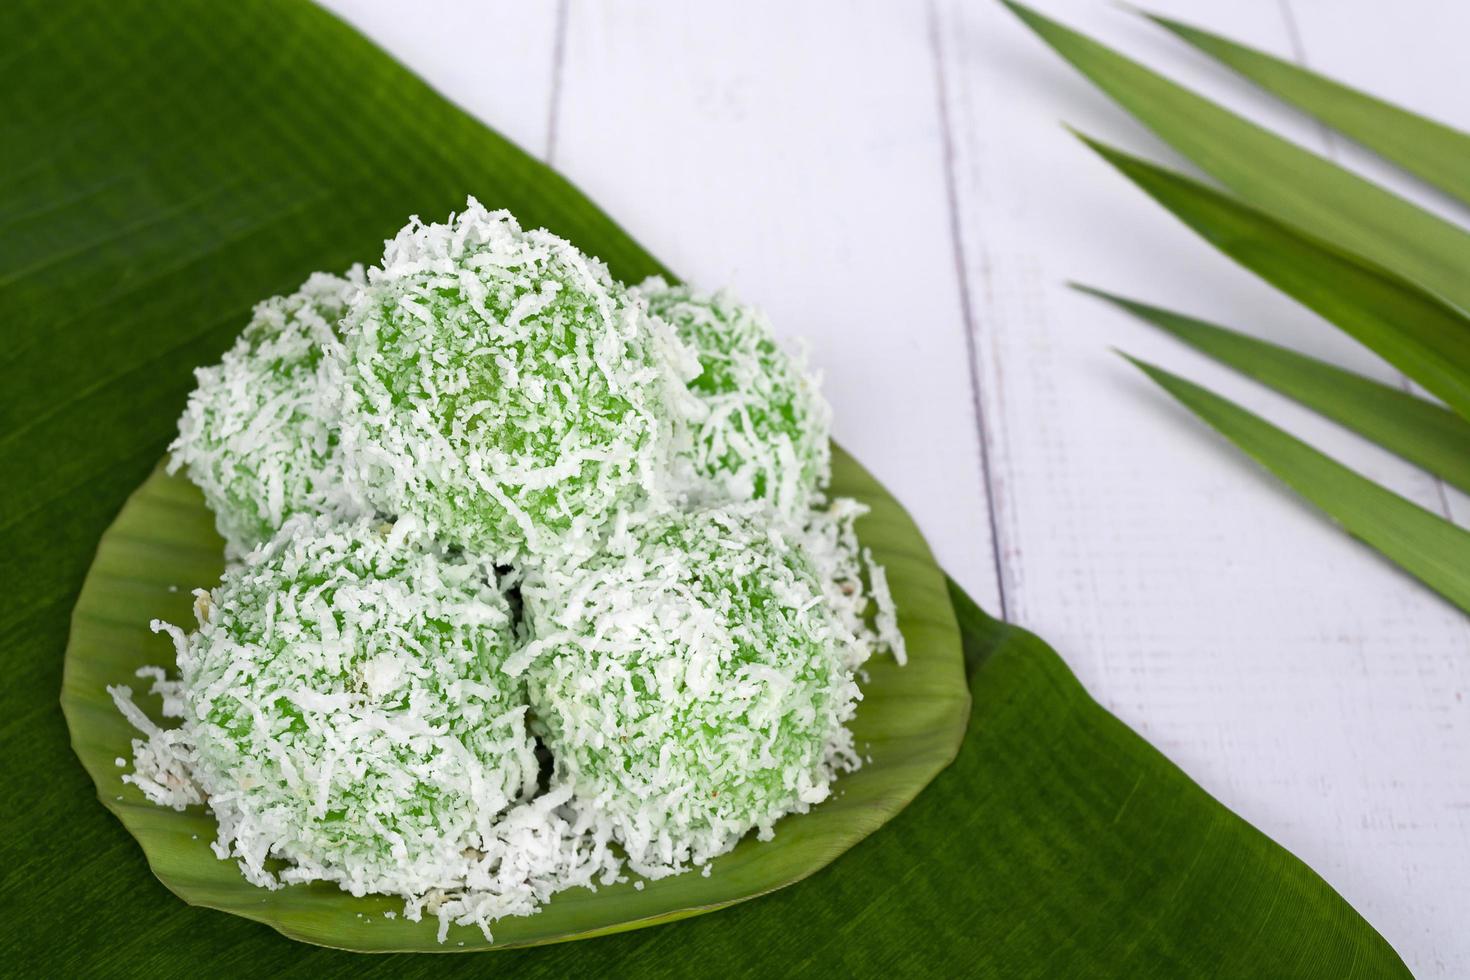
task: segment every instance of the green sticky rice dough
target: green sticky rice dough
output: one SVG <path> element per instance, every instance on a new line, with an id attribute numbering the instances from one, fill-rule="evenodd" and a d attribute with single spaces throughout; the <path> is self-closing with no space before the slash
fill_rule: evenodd
<path id="1" fill-rule="evenodd" d="M 185 467 L 191 480 L 201 488 L 231 555 L 241 555 L 271 536 L 291 515 L 324 513 L 351 507 L 342 496 L 335 436 L 317 373 L 325 346 L 335 341 L 337 323 L 364 279 L 356 267 L 344 278 L 321 273 L 313 275 L 297 292 L 260 302 L 241 336 L 217 365 L 196 370 L 197 385 L 179 422 L 179 435 L 171 446 L 170 473 Z"/>
<path id="2" fill-rule="evenodd" d="M 702 372 L 688 384 L 705 408 L 703 418 L 692 422 L 691 443 L 680 460 L 696 488 L 695 499 L 765 500 L 787 515 L 807 507 L 826 485 L 830 477 L 829 410 L 813 377 L 807 374 L 800 360 L 779 347 L 766 318 L 725 291 L 709 294 L 653 278 L 636 289 L 654 315 L 668 322 L 698 359 Z"/>
<path id="3" fill-rule="evenodd" d="M 667 328 L 653 321 L 599 263 L 545 230 L 524 231 L 507 212 L 488 213 L 474 201 L 446 224 L 411 223 L 388 245 L 381 268 L 370 272 L 369 292 L 344 325 L 340 419 L 349 479 L 384 513 L 415 516 L 435 536 L 505 561 L 547 561 L 591 549 L 613 513 L 661 499 L 680 400 L 691 402 L 682 380 L 697 369 Z"/>
<path id="4" fill-rule="evenodd" d="M 804 811 L 827 796 L 835 767 L 850 755 L 850 736 L 843 726 L 859 696 L 848 666 L 853 638 L 826 604 L 815 571 L 796 547 L 796 533 L 771 524 L 765 508 L 743 505 L 668 516 L 621 530 L 609 551 L 575 571 L 534 575 L 522 588 L 532 643 L 524 652 L 532 711 L 562 779 L 569 780 L 582 804 L 607 823 L 637 872 L 657 877 L 724 852 L 753 827 L 768 837 L 777 817 Z"/>
<path id="5" fill-rule="evenodd" d="M 189 634 L 163 624 L 177 644 L 184 726 L 193 747 L 192 772 L 220 821 L 220 844 L 257 883 L 275 884 L 264 862 L 273 857 L 292 861 L 281 881 L 331 879 L 349 891 L 417 894 L 464 879 L 465 853 L 491 837 L 497 816 L 534 789 L 537 770 L 533 742 L 525 727 L 523 686 L 500 671 L 514 640 L 510 611 L 485 562 L 451 555 L 418 539 L 408 521 L 392 527 L 363 520 L 347 525 L 299 516 L 247 560 L 230 568 L 213 591 L 198 594 L 198 628 Z"/>

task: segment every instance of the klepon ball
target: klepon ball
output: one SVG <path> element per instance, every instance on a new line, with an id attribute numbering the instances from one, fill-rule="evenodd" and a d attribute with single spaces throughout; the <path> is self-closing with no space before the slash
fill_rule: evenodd
<path id="1" fill-rule="evenodd" d="M 593 551 L 607 523 L 621 510 L 662 504 L 681 413 L 698 410 L 683 384 L 698 368 L 667 327 L 650 317 L 599 261 L 545 230 L 524 231 L 508 212 L 488 212 L 472 199 L 464 211 L 443 224 L 411 223 L 387 246 L 381 268 L 370 271 L 367 291 L 347 319 L 333 387 L 340 391 L 340 420 L 347 477 L 383 514 L 414 516 L 433 535 L 501 561 L 539 563 Z"/>
<path id="2" fill-rule="evenodd" d="M 510 609 L 486 562 L 449 553 L 416 537 L 410 521 L 391 526 L 367 520 L 346 524 L 298 516 L 198 598 L 194 631 L 156 623 L 176 640 L 186 769 L 220 821 L 220 843 L 254 882 L 274 885 L 268 859 L 288 860 L 281 881 L 329 880 L 354 893 L 420 894 L 465 879 L 465 852 L 491 839 L 497 817 L 535 789 L 538 767 L 526 723 L 523 686 L 500 669 L 516 642 Z"/>
<path id="3" fill-rule="evenodd" d="M 295 514 L 349 513 L 354 507 L 343 491 L 335 425 L 318 372 L 326 348 L 334 343 L 340 318 L 365 282 L 361 268 L 355 267 L 344 277 L 315 273 L 294 293 L 258 303 L 246 328 L 219 364 L 196 370 L 197 384 L 179 421 L 179 435 L 171 445 L 170 473 L 185 467 L 191 480 L 202 490 L 231 556 L 240 556 L 269 537 Z"/>
<path id="4" fill-rule="evenodd" d="M 698 359 L 702 371 L 688 385 L 705 409 L 690 421 L 690 438 L 676 462 L 694 500 L 763 500 L 786 515 L 796 515 L 816 501 L 830 480 L 830 409 L 821 394 L 818 380 L 805 369 L 803 360 L 780 347 L 764 315 L 724 291 L 709 294 L 684 285 L 671 286 L 659 278 L 649 279 L 634 290 L 653 314 L 667 322 Z"/>
<path id="5" fill-rule="evenodd" d="M 837 768 L 851 761 L 851 737 L 844 726 L 860 696 L 850 671 L 856 639 L 826 602 L 817 571 L 796 546 L 802 532 L 770 521 L 767 509 L 750 504 L 668 516 L 623 528 L 606 552 L 575 570 L 532 575 L 521 588 L 531 643 L 513 662 L 526 670 L 536 728 L 554 757 L 557 776 L 571 784 L 580 803 L 609 825 L 635 871 L 655 877 L 722 854 L 753 828 L 767 838 L 779 816 L 804 811 L 827 796 Z"/>

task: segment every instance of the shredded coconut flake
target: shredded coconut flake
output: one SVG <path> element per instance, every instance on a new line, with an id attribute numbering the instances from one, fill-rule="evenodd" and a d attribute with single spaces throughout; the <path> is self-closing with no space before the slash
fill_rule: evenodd
<path id="1" fill-rule="evenodd" d="M 403 895 L 411 919 L 431 900 L 441 921 L 488 927 L 499 916 L 530 914 L 557 889 L 617 875 L 616 863 L 605 845 L 559 812 L 569 792 L 532 799 L 538 773 L 520 685 L 498 669 L 514 639 L 510 611 L 489 566 L 367 520 L 348 525 L 302 517 L 291 520 L 272 541 L 226 572 L 193 633 L 156 623 L 174 638 L 181 678 L 152 685 L 184 720 L 178 728 L 160 728 L 136 707 L 126 686 L 111 689 L 119 708 L 146 737 L 135 742 L 135 771 L 125 777 L 156 803 L 180 809 L 206 801 L 220 823 L 215 853 L 238 860 L 245 878 L 264 887 L 325 879 L 356 895 L 378 892 Z M 279 874 L 267 869 L 273 857 L 290 862 Z"/>

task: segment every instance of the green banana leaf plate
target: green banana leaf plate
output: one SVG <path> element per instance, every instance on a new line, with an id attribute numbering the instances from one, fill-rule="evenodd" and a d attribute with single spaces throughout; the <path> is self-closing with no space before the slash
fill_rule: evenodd
<path id="1" fill-rule="evenodd" d="M 234 862 L 214 855 L 215 820 L 203 806 L 181 812 L 153 805 L 121 777 L 131 769 L 130 741 L 138 734 L 112 704 L 105 687 L 123 683 L 158 724 L 169 725 L 135 673 L 140 666 L 172 664 L 172 643 L 149 629 L 154 618 L 191 625 L 192 589 L 213 586 L 223 568 L 222 545 L 200 493 L 182 476 L 168 476 L 161 466 L 137 489 L 103 537 L 75 607 L 65 660 L 62 701 L 74 748 L 97 786 L 99 797 L 140 843 L 155 875 L 174 893 L 191 904 L 215 908 L 265 923 L 294 938 L 332 947 L 362 951 L 470 951 L 584 938 L 662 923 L 721 908 L 789 885 L 818 871 L 898 813 L 953 759 L 963 738 L 970 708 L 960 637 L 945 581 L 919 531 L 898 503 L 845 452 L 834 451 L 834 494 L 858 498 L 871 509 L 857 524 L 862 541 L 887 568 L 910 658 L 902 667 L 888 655 L 869 662 L 861 704 L 851 727 L 866 765 L 836 781 L 833 797 L 806 813 L 779 822 L 774 840 L 762 843 L 749 836 L 709 869 L 643 883 L 563 891 L 534 916 L 504 919 L 492 925 L 493 942 L 476 927 L 451 927 L 446 943 L 437 941 L 438 920 L 409 921 L 398 914 L 403 901 L 387 896 L 354 897 L 327 882 L 266 890 L 245 881 Z"/>

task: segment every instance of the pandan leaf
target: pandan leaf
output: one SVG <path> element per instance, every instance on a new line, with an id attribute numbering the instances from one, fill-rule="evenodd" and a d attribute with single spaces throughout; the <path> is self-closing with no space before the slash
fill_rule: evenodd
<path id="1" fill-rule="evenodd" d="M 1309 236 L 1196 181 L 1083 136 L 1089 146 L 1174 215 L 1231 258 L 1338 326 L 1443 400 L 1462 417 L 1470 418 L 1470 320 L 1450 305 L 1385 270 Z"/>
<path id="2" fill-rule="evenodd" d="M 1331 242 L 1436 293 L 1462 309 L 1470 310 L 1470 233 L 1364 179 L 1228 111 L 1102 45 L 1018 3 L 1007 1 L 1007 6 L 1057 52 L 1171 146 L 1254 207 L 1321 240 Z"/>
<path id="3" fill-rule="evenodd" d="M 1313 115 L 1332 128 L 1459 199 L 1470 204 L 1470 135 L 1372 96 L 1280 58 L 1170 18 L 1149 13 L 1145 15 L 1204 53 L 1218 60 L 1277 97 Z"/>
<path id="4" fill-rule="evenodd" d="M 1132 360 L 1137 367 L 1189 409 L 1326 514 L 1350 534 L 1366 543 L 1463 609 L 1470 612 L 1470 532 L 1363 477 L 1287 433 L 1212 392 L 1144 361 Z"/>
<path id="5" fill-rule="evenodd" d="M 1081 291 L 1100 298 L 1156 326 L 1209 357 L 1236 370 L 1373 441 L 1410 462 L 1470 493 L 1470 424 L 1442 406 L 1390 385 L 1384 384 L 1259 339 L 1205 321 L 1084 286 L 1076 286 Z"/>
<path id="6" fill-rule="evenodd" d="M 1407 976 L 1393 949 L 1319 877 L 1224 807 L 1088 697 L 1055 653 L 1030 634 L 987 617 L 950 586 L 964 632 L 908 518 L 850 462 L 841 463 L 843 486 L 881 505 L 863 532 L 888 562 L 921 680 L 928 685 L 913 703 L 875 676 L 866 708 L 908 728 L 874 754 L 874 772 L 905 793 L 941 760 L 922 751 L 941 727 L 927 708 L 965 703 L 955 644 L 964 643 L 974 708 L 957 760 L 896 817 L 818 874 L 753 902 L 653 929 L 484 957 L 360 956 L 290 941 L 262 924 L 183 903 L 153 877 L 140 844 L 92 795 L 143 823 L 158 874 L 205 906 L 247 902 L 230 866 L 208 854 L 209 823 L 195 814 L 146 809 L 117 781 L 127 739 L 96 688 L 123 666 L 167 658 L 167 648 L 142 625 L 154 612 L 182 620 L 189 592 L 219 570 L 212 530 L 187 485 L 151 476 L 198 366 L 219 356 L 259 298 L 295 286 L 311 271 L 372 259 L 406 215 L 444 216 L 471 193 L 569 237 L 633 280 L 661 267 L 566 181 L 461 112 L 338 20 L 310 4 L 285 2 L 19 0 L 0 6 L 0 99 L 5 107 L 0 173 L 0 321 L 9 332 L 0 371 L 0 546 L 8 577 L 0 630 L 9 669 L 0 696 L 5 724 L 7 806 L 1 815 L 7 961 L 39 977 L 108 976 L 434 977 L 487 970 L 522 977 L 1101 975 Z M 342 946 L 400 948 L 404 934 L 345 910 L 390 907 L 304 890 L 248 893 L 265 912 Z M 784 824 L 771 854 L 835 855 L 856 827 L 845 818 Z M 729 897 L 790 874 L 772 875 L 752 847 L 750 863 L 677 886 Z M 71 737 L 88 770 L 77 765 L 57 702 L 70 619 L 85 580 L 64 686 Z M 612 924 L 597 900 L 634 901 L 620 891 L 585 897 L 572 929 Z M 846 812 L 874 822 L 904 800 L 855 797 Z M 456 57 L 493 56 L 498 38 L 470 39 Z M 684 899 L 672 906 L 625 906 L 638 916 L 690 908 Z"/>

